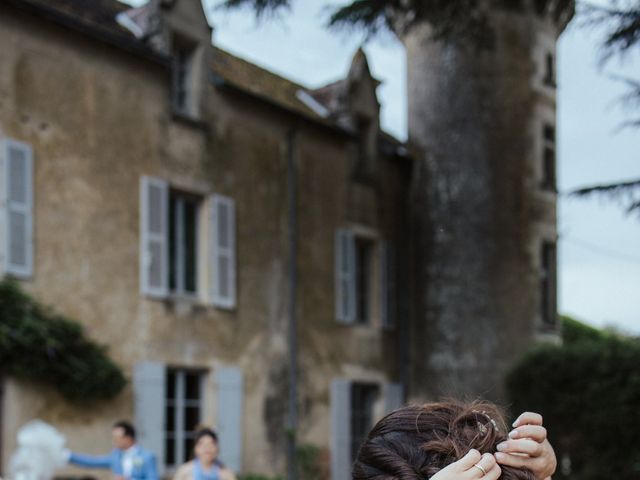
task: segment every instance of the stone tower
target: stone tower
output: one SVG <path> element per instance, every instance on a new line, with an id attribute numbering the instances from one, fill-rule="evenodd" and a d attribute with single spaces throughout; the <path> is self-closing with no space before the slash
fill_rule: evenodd
<path id="1" fill-rule="evenodd" d="M 414 172 L 413 199 L 414 277 L 416 281 L 411 329 L 412 366 L 409 398 L 434 398 L 443 395 L 467 395 L 503 399 L 502 381 L 505 370 L 536 338 L 557 338 L 556 301 L 556 190 L 555 185 L 556 41 L 574 13 L 574 1 L 523 0 L 497 3 L 487 15 L 491 42 L 486 48 L 467 42 L 434 41 L 429 24 L 417 24 L 400 35 L 408 53 L 409 141 L 421 153 Z"/>

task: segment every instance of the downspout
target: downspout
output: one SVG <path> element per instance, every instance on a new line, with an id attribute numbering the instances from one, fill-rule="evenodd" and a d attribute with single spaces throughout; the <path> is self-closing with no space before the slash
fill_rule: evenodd
<path id="1" fill-rule="evenodd" d="M 287 170 L 288 210 L 289 273 L 289 322 L 288 326 L 289 354 L 289 402 L 287 429 L 287 480 L 297 480 L 296 455 L 297 407 L 297 327 L 296 323 L 297 271 L 297 172 L 295 164 L 295 156 L 294 152 L 297 127 L 293 127 L 287 133 L 286 144 Z"/>

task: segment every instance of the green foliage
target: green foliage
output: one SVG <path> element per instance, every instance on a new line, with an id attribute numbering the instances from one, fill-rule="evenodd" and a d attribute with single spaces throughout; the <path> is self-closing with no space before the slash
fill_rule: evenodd
<path id="1" fill-rule="evenodd" d="M 322 480 L 328 478 L 328 476 L 322 465 L 321 457 L 322 449 L 314 445 L 308 444 L 303 444 L 296 447 L 296 455 L 297 477 L 301 480 Z M 274 476 L 252 473 L 248 473 L 239 476 L 238 480 L 284 480 L 282 476 L 278 475 Z"/>
<path id="2" fill-rule="evenodd" d="M 285 480 L 280 476 L 270 476 L 259 474 L 247 473 L 249 474 L 240 475 L 238 476 L 238 480 Z"/>
<path id="3" fill-rule="evenodd" d="M 114 397 L 122 390 L 126 383 L 123 373 L 107 356 L 104 347 L 98 345 L 86 337 L 80 325 L 44 307 L 23 292 L 17 283 L 4 279 L 0 284 L 0 365 L 1 373 L 18 378 L 49 385 L 55 388 L 68 400 L 76 402 L 87 402 Z"/>
<path id="4" fill-rule="evenodd" d="M 542 413 L 550 438 L 560 462 L 560 467 L 553 479 L 569 479 L 592 480 L 605 478 L 628 480 L 640 478 L 640 444 L 636 439 L 640 426 L 640 342 L 594 329 L 574 320 L 565 318 L 563 322 L 565 341 L 563 346 L 544 345 L 532 350 L 511 370 L 507 378 L 507 387 L 514 411 L 534 410 Z M 571 460 L 571 469 L 562 468 L 563 458 Z"/>
<path id="5" fill-rule="evenodd" d="M 304 444 L 297 447 L 296 452 L 296 460 L 298 472 L 298 478 L 306 480 L 321 480 L 325 477 L 320 460 L 321 449 L 314 445 Z"/>

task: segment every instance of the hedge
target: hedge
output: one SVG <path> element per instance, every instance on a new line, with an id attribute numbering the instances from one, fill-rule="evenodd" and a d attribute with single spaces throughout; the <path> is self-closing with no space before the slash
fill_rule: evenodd
<path id="1" fill-rule="evenodd" d="M 542 413 L 551 440 L 559 460 L 559 467 L 554 479 L 592 480 L 606 478 L 621 480 L 636 480 L 640 478 L 640 361 L 640 344 L 638 340 L 595 329 L 567 317 L 563 321 L 563 346 L 546 345 L 537 347 L 527 354 L 507 375 L 507 389 L 514 411 L 534 410 Z"/>

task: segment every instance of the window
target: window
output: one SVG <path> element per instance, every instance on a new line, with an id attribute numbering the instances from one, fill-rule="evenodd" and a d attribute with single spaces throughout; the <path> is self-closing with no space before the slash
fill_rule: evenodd
<path id="1" fill-rule="evenodd" d="M 174 49 L 173 82 L 173 99 L 174 109 L 179 113 L 191 116 L 194 114 L 193 95 L 193 68 L 195 48 L 193 45 L 180 39 L 175 39 Z"/>
<path id="2" fill-rule="evenodd" d="M 380 393 L 379 386 L 375 384 L 357 383 L 353 383 L 351 387 L 351 454 L 352 460 L 355 460 L 360 446 L 373 426 L 375 421 L 374 406 L 379 397 Z"/>
<path id="3" fill-rule="evenodd" d="M 197 289 L 198 213 L 201 201 L 199 197 L 171 190 L 169 202 L 169 291 L 179 294 L 197 294 Z"/>
<path id="4" fill-rule="evenodd" d="M 336 232 L 335 255 L 335 296 L 336 318 L 340 323 L 352 325 L 352 324 L 371 325 L 377 317 L 382 328 L 390 328 L 394 327 L 395 307 L 395 259 L 388 244 L 369 235 L 359 236 L 349 229 L 340 229 Z"/>
<path id="5" fill-rule="evenodd" d="M 555 76 L 555 65 L 553 53 L 547 52 L 545 58 L 545 66 L 544 85 L 554 88 L 556 87 Z"/>
<path id="6" fill-rule="evenodd" d="M 212 194 L 205 197 L 171 188 L 168 182 L 159 178 L 143 176 L 140 183 L 140 289 L 143 294 L 154 298 L 165 299 L 171 293 L 204 301 L 220 308 L 236 308 L 236 267 L 235 204 L 234 199 L 217 194 Z"/>
<path id="7" fill-rule="evenodd" d="M 541 258 L 541 278 L 540 282 L 541 300 L 541 313 L 543 325 L 548 327 L 552 327 L 556 326 L 557 320 L 557 310 L 556 297 L 557 293 L 556 272 L 556 244 L 553 242 L 546 241 L 542 243 Z"/>
<path id="8" fill-rule="evenodd" d="M 355 262 L 356 273 L 355 277 L 356 281 L 356 323 L 361 324 L 369 324 L 371 319 L 372 291 L 373 258 L 374 244 L 371 240 L 359 237 L 356 237 L 355 242 L 356 264 Z"/>
<path id="9" fill-rule="evenodd" d="M 33 273 L 33 153 L 30 145 L 10 139 L 5 139 L 0 142 L 1 176 L 3 180 L 0 190 L 0 215 L 5 226 L 3 234 L 3 241 L 4 247 L 2 267 L 5 272 L 19 278 L 29 278 Z"/>
<path id="10" fill-rule="evenodd" d="M 348 379 L 334 378 L 331 382 L 330 392 L 331 440 L 331 479 L 344 479 L 351 478 L 351 469 L 357 450 L 376 421 L 383 415 L 401 407 L 404 403 L 403 386 L 397 383 L 388 383 L 354 382 Z"/>
<path id="11" fill-rule="evenodd" d="M 177 369 L 167 369 L 166 376 L 165 429 L 165 463 L 167 467 L 177 466 L 187 461 L 191 456 L 193 451 L 195 434 L 202 417 L 202 386 L 204 374 L 198 371 Z"/>
<path id="12" fill-rule="evenodd" d="M 543 127 L 543 159 L 542 157 L 543 167 L 542 188 L 546 190 L 555 191 L 556 189 L 556 156 L 555 133 L 554 125 L 546 124 Z"/>

